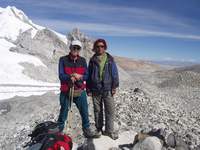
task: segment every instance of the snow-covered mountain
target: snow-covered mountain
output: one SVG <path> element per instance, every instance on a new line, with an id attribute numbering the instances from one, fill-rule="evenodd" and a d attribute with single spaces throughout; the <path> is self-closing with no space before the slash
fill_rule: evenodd
<path id="1" fill-rule="evenodd" d="M 49 81 L 42 80 L 37 80 L 31 77 L 31 73 L 28 68 L 34 72 L 36 68 L 47 71 L 47 65 L 37 56 L 33 54 L 32 55 L 28 54 L 31 50 L 27 53 L 22 54 L 20 51 L 17 53 L 12 51 L 16 50 L 19 45 L 23 46 L 23 42 L 29 44 L 31 44 L 27 40 L 31 40 L 39 34 L 40 35 L 43 30 L 48 30 L 43 27 L 35 24 L 25 15 L 23 11 L 19 10 L 15 7 L 9 7 L 4 8 L 0 8 L 0 57 L 1 55 L 0 63 L 1 67 L 0 68 L 0 99 L 10 98 L 16 95 L 21 96 L 27 96 L 36 94 L 44 94 L 44 90 L 49 91 L 47 90 L 58 89 L 58 83 L 49 83 Z M 62 35 L 52 31 L 52 33 L 64 44 L 62 45 L 67 45 L 67 41 L 66 37 Z M 26 85 L 30 86 L 28 87 L 26 92 L 19 90 L 22 86 Z M 30 35 L 30 38 L 27 38 L 27 31 Z M 54 86 L 47 89 L 46 86 Z M 21 39 L 24 35 L 24 40 Z M 40 50 L 42 49 L 37 49 Z"/>
<path id="2" fill-rule="evenodd" d="M 24 13 L 23 11 L 19 10 L 15 7 L 7 6 L 9 7 L 4 8 L 0 8 L 0 38 L 5 38 L 12 41 L 16 40 L 18 35 L 23 32 L 29 29 L 33 30 L 31 32 L 33 38 L 39 29 L 40 30 L 44 28 L 33 23 L 32 22 Z"/>

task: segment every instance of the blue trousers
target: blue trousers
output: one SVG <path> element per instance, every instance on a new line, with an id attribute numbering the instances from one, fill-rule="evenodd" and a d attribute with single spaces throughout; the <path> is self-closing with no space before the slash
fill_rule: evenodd
<path id="1" fill-rule="evenodd" d="M 73 101 L 76 105 L 80 113 L 82 120 L 82 127 L 85 128 L 89 128 L 90 124 L 89 121 L 88 110 L 88 106 L 86 92 L 84 91 L 82 92 L 80 97 L 75 97 L 73 100 Z M 60 95 L 60 103 L 61 109 L 60 107 L 60 112 L 57 123 L 58 121 L 60 128 L 60 129 L 62 132 L 65 126 L 65 122 L 67 118 L 69 109 L 69 97 L 67 93 L 61 92 Z"/>

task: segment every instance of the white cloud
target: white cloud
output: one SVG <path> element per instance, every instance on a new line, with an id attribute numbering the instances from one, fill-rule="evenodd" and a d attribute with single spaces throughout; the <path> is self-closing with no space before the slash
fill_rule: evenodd
<path id="1" fill-rule="evenodd" d="M 177 58 L 167 57 L 162 60 L 168 61 L 170 61 L 174 62 L 172 61 L 183 62 L 188 62 L 195 63 L 199 61 L 195 59 L 188 59 L 184 58 L 180 59 L 179 57 L 179 59 Z"/>
<path id="2" fill-rule="evenodd" d="M 50 19 L 45 19 L 39 20 L 41 19 L 35 19 L 36 23 L 47 26 L 48 27 L 54 29 L 58 31 L 66 31 L 70 30 L 76 27 L 81 29 L 82 30 L 92 33 L 93 32 L 98 34 L 99 35 L 121 36 L 144 36 L 163 37 L 174 38 L 185 39 L 196 40 L 200 40 L 200 35 L 196 35 L 184 33 L 179 33 L 164 31 L 149 30 L 144 28 L 130 27 L 121 26 L 105 24 L 90 23 L 78 22 L 74 22 L 58 20 Z"/>
<path id="3" fill-rule="evenodd" d="M 134 7 L 124 6 L 114 5 L 116 4 L 111 5 L 107 4 L 83 1 L 71 1 L 67 0 L 63 1 L 59 1 L 59 3 L 56 1 L 39 1 L 35 2 L 35 0 L 28 0 L 30 1 L 16 2 L 22 5 L 34 6 L 39 7 L 43 7 L 43 9 L 39 9 L 36 11 L 48 13 L 47 12 L 47 11 L 56 12 L 65 14 L 78 15 L 81 17 L 83 16 L 94 19 L 98 20 L 101 22 L 110 21 L 108 22 L 113 21 L 120 24 L 125 24 L 129 25 L 130 23 L 133 24 L 140 26 L 140 25 L 152 27 L 166 26 L 184 28 L 192 28 L 192 25 L 189 24 L 185 22 L 180 18 L 164 13 L 161 11 L 144 8 Z"/>
<path id="4" fill-rule="evenodd" d="M 200 40 L 199 30 L 194 26 L 196 25 L 191 25 L 183 21 L 185 19 L 175 17 L 157 10 L 153 10 L 145 8 L 131 7 L 127 6 L 111 5 L 100 3 L 91 2 L 91 3 L 78 0 L 79 1 L 69 1 L 67 0 L 58 2 L 56 1 L 42 1 L 28 0 L 30 1 L 19 2 L 15 2 L 22 5 L 27 5 L 31 7 L 36 6 L 41 7 L 45 9 L 38 9 L 37 11 L 43 12 L 47 15 L 46 18 L 38 18 L 34 20 L 41 24 L 58 31 L 68 31 L 75 27 L 79 27 L 81 29 L 86 31 L 98 33 L 98 35 L 126 36 L 148 36 L 165 37 L 187 39 Z M 68 16 L 69 18 L 66 22 L 65 19 L 63 16 L 61 20 L 55 19 L 48 19 L 48 18 L 51 13 L 57 13 L 59 14 Z M 76 18 L 71 18 L 73 15 Z M 78 18 L 83 19 L 78 21 Z M 49 15 L 46 13 L 50 13 Z M 192 33 L 198 34 L 196 35 Z"/>

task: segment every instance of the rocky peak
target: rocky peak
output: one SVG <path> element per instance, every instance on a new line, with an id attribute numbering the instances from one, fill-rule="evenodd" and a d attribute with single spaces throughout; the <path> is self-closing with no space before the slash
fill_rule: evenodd
<path id="1" fill-rule="evenodd" d="M 73 32 L 68 33 L 67 36 L 68 42 L 69 40 L 68 46 L 70 45 L 72 40 L 80 40 L 82 42 L 83 46 L 83 50 L 81 51 L 81 55 L 85 57 L 88 61 L 89 59 L 93 54 L 93 50 L 92 52 L 93 46 L 93 42 L 94 44 L 95 39 L 92 38 L 87 36 L 83 33 L 79 30 L 81 29 L 75 28 L 71 31 Z"/>

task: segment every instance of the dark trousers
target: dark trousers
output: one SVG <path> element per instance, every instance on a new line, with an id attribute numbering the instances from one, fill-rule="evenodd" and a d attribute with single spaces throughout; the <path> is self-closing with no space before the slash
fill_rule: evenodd
<path id="1" fill-rule="evenodd" d="M 110 133 L 114 132 L 114 110 L 115 105 L 114 103 L 114 99 L 110 92 L 97 93 L 93 92 L 92 96 L 93 100 L 94 109 L 95 125 L 97 129 L 98 130 L 102 130 L 103 124 L 104 126 L 103 117 L 103 113 L 105 113 L 105 131 Z M 103 104 L 104 106 L 104 111 L 103 108 Z"/>
<path id="2" fill-rule="evenodd" d="M 86 92 L 84 91 L 82 92 L 80 97 L 75 97 L 73 100 L 73 101 L 76 105 L 80 113 L 82 120 L 82 127 L 85 128 L 89 128 L 90 124 L 89 122 L 88 111 L 88 106 Z M 60 126 L 60 127 L 61 132 L 64 128 L 66 119 L 67 119 L 69 109 L 68 104 L 69 106 L 69 97 L 67 93 L 61 92 L 60 95 L 60 103 L 61 109 L 60 107 L 60 112 L 57 123 L 58 122 Z"/>

